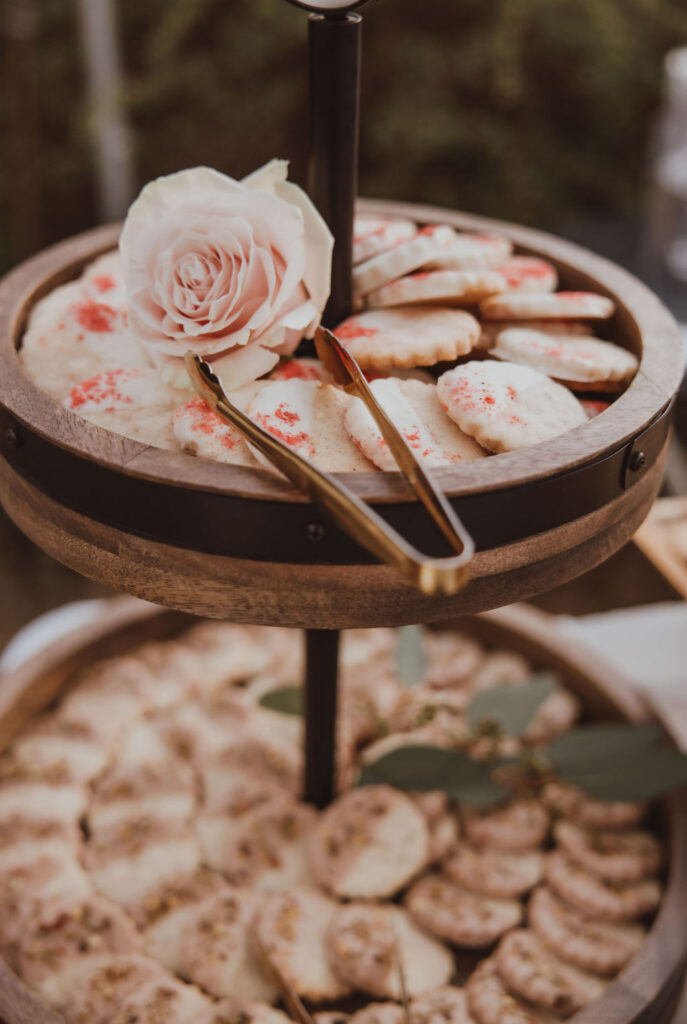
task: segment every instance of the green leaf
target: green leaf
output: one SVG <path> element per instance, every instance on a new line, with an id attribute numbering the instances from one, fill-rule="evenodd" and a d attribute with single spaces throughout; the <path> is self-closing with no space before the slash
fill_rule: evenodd
<path id="1" fill-rule="evenodd" d="M 403 790 L 427 791 L 444 790 L 455 800 L 475 806 L 488 806 L 503 800 L 509 795 L 509 790 L 493 781 L 490 767 L 473 759 L 461 751 L 449 750 L 429 745 L 410 745 L 395 749 L 372 763 L 364 766 L 358 781 L 358 785 L 387 784 Z"/>
<path id="2" fill-rule="evenodd" d="M 415 624 L 396 628 L 395 635 L 395 650 L 394 654 L 396 674 L 401 684 L 407 688 L 412 687 L 420 683 L 424 677 L 427 667 L 427 660 L 423 643 L 423 629 Z"/>
<path id="3" fill-rule="evenodd" d="M 687 754 L 673 749 L 646 749 L 641 757 L 629 751 L 609 759 L 603 764 L 600 759 L 586 767 L 574 768 L 568 765 L 558 772 L 559 777 L 583 790 L 595 798 L 608 801 L 633 801 L 650 799 L 687 782 Z"/>
<path id="4" fill-rule="evenodd" d="M 472 699 L 467 711 L 468 722 L 473 731 L 486 723 L 495 723 L 510 735 L 521 735 L 529 725 L 543 701 L 551 694 L 558 684 L 558 677 L 550 673 L 541 673 L 531 677 L 526 683 L 495 686 L 476 693 Z"/>
<path id="5" fill-rule="evenodd" d="M 294 685 L 268 691 L 261 696 L 258 703 L 262 706 L 270 710 L 292 715 L 303 715 L 303 694 L 302 687 Z"/>
<path id="6" fill-rule="evenodd" d="M 655 747 L 661 735 L 659 727 L 652 723 L 632 724 L 622 723 L 620 724 L 597 724 L 579 727 L 569 730 L 552 741 L 548 746 L 547 755 L 555 772 L 570 771 L 587 768 L 593 763 L 608 763 L 612 765 L 616 758 L 641 759 L 647 751 Z"/>

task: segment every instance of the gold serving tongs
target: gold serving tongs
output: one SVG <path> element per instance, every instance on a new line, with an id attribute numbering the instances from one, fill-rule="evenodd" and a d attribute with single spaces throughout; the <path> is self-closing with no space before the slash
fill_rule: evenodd
<path id="1" fill-rule="evenodd" d="M 474 543 L 443 494 L 437 490 L 392 422 L 376 400 L 358 364 L 330 331 L 319 327 L 315 339 L 318 355 L 335 380 L 348 392 L 362 399 L 380 430 L 400 469 L 457 555 L 440 558 L 423 555 L 400 535 L 377 513 L 331 475 L 318 469 L 256 423 L 229 399 L 219 379 L 208 364 L 189 351 L 185 356 L 186 366 L 194 387 L 220 417 L 241 431 L 260 453 L 316 503 L 325 508 L 339 526 L 379 559 L 394 566 L 426 595 L 453 595 L 467 583 L 470 561 L 474 553 Z"/>

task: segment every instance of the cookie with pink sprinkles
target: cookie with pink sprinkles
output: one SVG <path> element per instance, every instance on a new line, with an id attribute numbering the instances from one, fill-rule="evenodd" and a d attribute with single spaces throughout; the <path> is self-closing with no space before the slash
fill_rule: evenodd
<path id="1" fill-rule="evenodd" d="M 424 307 L 420 305 L 366 311 L 345 320 L 335 329 L 336 336 L 355 358 L 363 370 L 386 371 L 434 365 L 439 362 L 451 362 L 470 352 L 480 335 L 480 327 L 475 317 L 466 311 L 445 306 Z"/>
<path id="2" fill-rule="evenodd" d="M 553 338 L 542 332 L 510 328 L 499 333 L 491 354 L 497 358 L 531 367 L 567 384 L 574 390 L 598 389 L 608 391 L 617 390 L 631 380 L 638 368 L 638 359 L 634 354 L 611 342 L 588 336 L 578 336 Z"/>
<path id="3" fill-rule="evenodd" d="M 554 319 L 567 319 L 604 320 L 611 317 L 615 308 L 612 300 L 604 296 L 588 292 L 572 292 L 561 291 L 553 293 L 512 292 L 501 296 L 493 296 L 484 300 L 480 305 L 480 313 L 485 320 Z"/>
<path id="4" fill-rule="evenodd" d="M 418 232 L 418 226 L 411 219 L 362 214 L 358 214 L 354 219 L 353 260 L 354 265 L 370 259 L 414 237 Z"/>

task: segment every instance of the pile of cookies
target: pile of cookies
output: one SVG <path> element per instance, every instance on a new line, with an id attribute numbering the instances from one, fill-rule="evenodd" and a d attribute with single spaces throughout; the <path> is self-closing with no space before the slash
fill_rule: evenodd
<path id="1" fill-rule="evenodd" d="M 488 811 L 451 806 L 444 792 L 406 793 L 385 785 L 354 787 L 362 764 L 394 746 L 416 743 L 475 749 L 464 712 L 474 693 L 497 684 L 522 685 L 533 669 L 515 652 L 486 650 L 467 634 L 425 633 L 428 668 L 417 687 L 402 686 L 394 668 L 393 635 L 389 630 L 349 631 L 343 643 L 339 751 L 340 794 L 323 813 L 301 802 L 302 718 L 271 709 L 264 695 L 302 677 L 299 637 L 286 630 L 201 623 L 175 639 L 146 644 L 84 670 L 56 708 L 35 721 L 0 759 L 0 952 L 22 979 L 71 1024 L 286 1024 L 280 979 L 287 978 L 321 1024 L 436 1024 L 532 1024 L 563 1019 L 599 996 L 642 944 L 647 919 L 661 901 L 662 846 L 641 824 L 646 805 L 595 801 L 569 786 L 550 782 L 540 796 L 523 796 Z M 561 685 L 549 694 L 522 738 L 505 738 L 503 753 L 551 739 L 573 725 L 579 710 L 576 699 Z"/>
<path id="2" fill-rule="evenodd" d="M 461 233 L 444 224 L 420 227 L 409 220 L 361 216 L 356 221 L 353 271 L 356 311 L 334 331 L 368 375 L 374 393 L 425 466 L 451 466 L 547 441 L 597 416 L 633 378 L 639 362 L 633 353 L 595 334 L 614 313 L 613 301 L 603 295 L 558 290 L 557 270 L 544 259 L 513 254 L 510 240 L 496 235 Z M 100 426 L 150 444 L 241 466 L 263 465 L 240 433 L 220 421 L 202 399 L 190 397 L 184 372 L 163 376 L 128 330 L 125 292 L 117 253 L 97 259 L 78 280 L 57 289 L 36 304 L 19 352 L 29 377 L 67 409 Z M 364 403 L 337 388 L 318 359 L 286 358 L 264 378 L 232 391 L 232 400 L 266 429 L 329 473 L 396 469 L 396 464 Z"/>

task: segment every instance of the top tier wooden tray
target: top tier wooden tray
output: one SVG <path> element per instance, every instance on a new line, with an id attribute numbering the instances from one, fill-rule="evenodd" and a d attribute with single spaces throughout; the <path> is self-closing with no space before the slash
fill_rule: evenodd
<path id="1" fill-rule="evenodd" d="M 615 265 L 572 244 L 537 231 L 435 208 L 363 201 L 364 211 L 408 216 L 422 222 L 444 221 L 460 229 L 506 233 L 520 252 L 539 254 L 556 264 L 564 288 L 594 290 L 613 298 L 618 310 L 608 326 L 608 335 L 640 356 L 640 371 L 626 392 L 602 416 L 545 444 L 435 474 L 474 538 L 478 548 L 468 588 L 450 599 L 421 596 L 391 568 L 380 566 L 301 495 L 263 471 L 222 465 L 150 447 L 92 426 L 49 400 L 25 377 L 16 351 L 32 304 L 54 287 L 78 274 L 86 262 L 117 244 L 117 225 L 85 233 L 45 251 L 17 268 L 0 286 L 0 500 L 19 528 L 54 557 L 89 577 L 160 604 L 195 613 L 250 622 L 331 629 L 438 620 L 460 612 L 482 610 L 545 591 L 597 565 L 627 541 L 645 517 L 658 491 L 669 433 L 670 406 L 682 374 L 682 350 L 676 326 L 664 307 L 637 279 Z M 344 481 L 422 550 L 431 549 L 427 515 L 398 474 L 372 472 L 347 475 Z"/>

